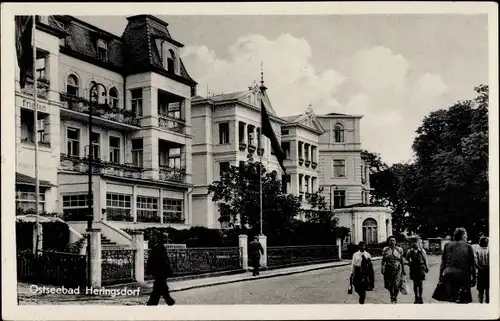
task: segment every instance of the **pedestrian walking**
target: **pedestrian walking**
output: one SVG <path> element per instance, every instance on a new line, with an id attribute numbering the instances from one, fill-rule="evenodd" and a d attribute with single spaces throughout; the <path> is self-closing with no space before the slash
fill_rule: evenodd
<path id="1" fill-rule="evenodd" d="M 413 240 L 411 247 L 408 251 L 406 257 L 408 262 L 410 275 L 410 279 L 413 281 L 413 285 L 415 297 L 414 304 L 423 304 L 422 293 L 423 295 L 423 282 L 426 277 L 426 273 L 429 272 L 426 252 L 422 245 L 422 242 L 420 238 L 417 238 Z"/>
<path id="2" fill-rule="evenodd" d="M 353 254 L 351 268 L 350 285 L 353 286 L 356 292 L 359 296 L 359 304 L 364 304 L 366 297 L 366 291 L 372 291 L 374 287 L 374 272 L 373 265 L 371 259 L 371 255 L 365 251 L 366 245 L 365 241 L 361 241 L 358 245 L 359 250 Z"/>
<path id="3" fill-rule="evenodd" d="M 484 303 L 482 302 L 485 301 L 485 303 L 489 303 L 489 287 L 490 283 L 489 276 L 489 250 L 488 245 L 489 241 L 488 237 L 482 236 L 479 242 L 479 247 L 476 247 L 475 252 L 475 265 L 477 272 L 477 282 L 478 298 L 480 303 Z"/>
<path id="4" fill-rule="evenodd" d="M 443 283 L 445 291 L 445 300 L 449 302 L 460 303 L 468 303 L 472 302 L 471 287 L 474 287 L 476 283 L 476 276 L 474 254 L 472 246 L 467 243 L 467 233 L 465 228 L 458 228 L 454 231 L 453 240 L 445 245 L 442 256 L 442 260 L 440 268 L 440 282 Z"/>
<path id="5" fill-rule="evenodd" d="M 389 291 L 390 295 L 391 303 L 397 303 L 397 298 L 400 291 L 404 284 L 404 279 L 402 278 L 406 275 L 404 268 L 404 250 L 400 247 L 396 246 L 397 242 L 395 236 L 390 236 L 387 241 L 388 246 L 384 247 L 382 254 L 382 265 L 381 269 L 384 279 L 384 287 Z"/>
<path id="6" fill-rule="evenodd" d="M 259 275 L 260 261 L 260 256 L 264 254 L 264 251 L 262 246 L 258 240 L 258 236 L 254 237 L 253 241 L 249 243 L 249 254 L 250 264 L 253 268 L 253 276 L 255 276 Z"/>
<path id="7" fill-rule="evenodd" d="M 171 306 L 175 304 L 175 300 L 171 297 L 167 283 L 167 278 L 172 276 L 172 272 L 168 256 L 167 250 L 165 246 L 166 238 L 163 233 L 157 233 L 156 237 L 151 240 L 153 244 L 148 259 L 146 267 L 146 273 L 154 277 L 153 289 L 149 299 L 146 305 L 158 305 L 161 297 L 163 297 L 167 305 Z"/>

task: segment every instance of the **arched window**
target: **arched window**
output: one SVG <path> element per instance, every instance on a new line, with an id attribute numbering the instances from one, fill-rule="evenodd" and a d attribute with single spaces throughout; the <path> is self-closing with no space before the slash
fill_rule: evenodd
<path id="1" fill-rule="evenodd" d="M 336 143 L 344 142 L 344 127 L 340 124 L 335 124 L 334 129 L 334 138 Z"/>
<path id="2" fill-rule="evenodd" d="M 74 74 L 70 74 L 67 78 L 67 86 L 66 90 L 67 94 L 74 96 L 78 96 L 79 94 L 79 84 L 78 79 Z"/>
<path id="3" fill-rule="evenodd" d="M 99 39 L 97 43 L 97 47 L 98 55 L 99 59 L 103 61 L 107 61 L 108 57 L 108 48 L 107 44 L 104 40 L 100 39 Z"/>
<path id="4" fill-rule="evenodd" d="M 110 103 L 111 107 L 116 108 L 120 107 L 118 105 L 119 101 L 118 96 L 118 92 L 116 88 L 114 87 L 112 87 L 109 91 Z"/>
<path id="5" fill-rule="evenodd" d="M 369 218 L 365 220 L 364 221 L 362 225 L 363 235 L 363 240 L 367 243 L 377 243 L 378 241 L 377 226 L 377 222 L 375 219 Z"/>
<path id="6" fill-rule="evenodd" d="M 170 49 L 169 51 L 168 49 L 167 62 L 167 69 L 170 73 L 171 72 L 175 73 L 175 55 L 174 51 Z"/>

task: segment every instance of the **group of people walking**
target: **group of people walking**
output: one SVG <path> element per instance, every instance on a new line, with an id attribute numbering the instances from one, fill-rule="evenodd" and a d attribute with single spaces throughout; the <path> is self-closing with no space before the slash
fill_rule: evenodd
<path id="1" fill-rule="evenodd" d="M 471 288 L 477 285 L 479 302 L 489 303 L 489 260 L 488 237 L 481 237 L 478 245 L 474 247 L 467 243 L 467 234 L 465 228 L 457 228 L 454 233 L 453 240 L 444 246 L 438 284 L 432 297 L 437 300 L 458 303 L 468 303 L 472 302 Z M 395 236 L 390 236 L 387 241 L 387 246 L 382 249 L 381 271 L 384 283 L 384 288 L 388 290 L 391 303 L 397 303 L 399 293 L 407 294 L 406 266 L 408 266 L 410 280 L 413 281 L 414 304 L 423 304 L 423 285 L 429 270 L 427 256 L 421 240 L 417 238 L 412 240 L 410 248 L 406 252 L 398 246 Z M 366 300 L 366 292 L 374 290 L 374 270 L 371 256 L 366 250 L 366 243 L 362 241 L 358 245 L 359 250 L 352 256 L 350 284 L 348 292 L 352 293 L 352 287 L 359 296 L 359 303 L 364 304 Z"/>

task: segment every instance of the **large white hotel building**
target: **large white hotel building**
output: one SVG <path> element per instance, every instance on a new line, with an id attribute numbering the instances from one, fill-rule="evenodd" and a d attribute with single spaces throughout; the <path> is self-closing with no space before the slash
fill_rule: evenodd
<path id="1" fill-rule="evenodd" d="M 94 226 L 101 228 L 104 236 L 119 244 L 129 239 L 123 229 L 159 226 L 225 228 L 227 222 L 220 214 L 207 191 L 207 186 L 219 178 L 220 172 L 247 159 L 249 152 L 259 159 L 261 152 L 266 167 L 281 173 L 276 158 L 272 155 L 269 141 L 265 137 L 263 151 L 258 151 L 256 138 L 260 129 L 260 98 L 265 102 L 275 131 L 287 156 L 285 163 L 288 175 L 281 177 L 286 191 L 302 197 L 305 210 L 308 196 L 323 185 L 325 198 L 337 209 L 370 201 L 369 169 L 361 158 L 360 125 L 361 116 L 339 114 L 315 115 L 310 107 L 301 116 L 281 117 L 276 114 L 267 95 L 262 98 L 258 86 L 239 92 L 202 97 L 196 95 L 196 81 L 191 78 L 180 57 L 181 43 L 170 34 L 167 22 L 150 15 L 127 17 L 128 23 L 121 38 L 71 16 L 47 16 L 37 18 L 36 41 L 37 48 L 36 75 L 38 82 L 38 116 L 33 115 L 33 79 L 21 90 L 19 83 L 19 69 L 16 76 L 16 204 L 21 213 L 34 208 L 34 141 L 39 141 L 40 211 L 61 214 L 72 228 L 81 233 L 85 230 L 88 204 L 88 154 L 90 145 L 94 154 L 93 203 Z M 370 232 L 388 229 L 390 216 L 376 214 L 367 228 L 351 214 L 340 223 L 363 233 L 362 238 L 373 241 L 380 240 L 389 233 Z M 100 96 L 95 104 L 91 104 L 90 88 L 96 83 Z M 93 105 L 93 129 L 89 136 L 88 111 Z M 38 121 L 38 133 L 33 133 L 34 121 Z"/>

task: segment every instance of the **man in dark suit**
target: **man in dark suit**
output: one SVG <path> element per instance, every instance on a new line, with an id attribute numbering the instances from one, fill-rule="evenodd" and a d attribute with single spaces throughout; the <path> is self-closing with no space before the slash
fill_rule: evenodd
<path id="1" fill-rule="evenodd" d="M 253 268 L 253 276 L 259 275 L 260 260 L 260 256 L 264 254 L 264 251 L 262 246 L 258 240 L 258 236 L 254 237 L 253 241 L 249 243 L 249 254 L 250 264 Z"/>
<path id="2" fill-rule="evenodd" d="M 151 249 L 146 268 L 147 274 L 152 275 L 154 279 L 153 289 L 149 299 L 146 305 L 158 305 L 161 296 L 163 297 L 167 305 L 171 306 L 175 304 L 174 300 L 170 295 L 168 286 L 166 281 L 168 277 L 172 277 L 172 273 L 168 256 L 167 250 L 164 244 L 166 241 L 166 236 L 162 233 L 157 233 L 152 240 L 153 246 Z"/>

